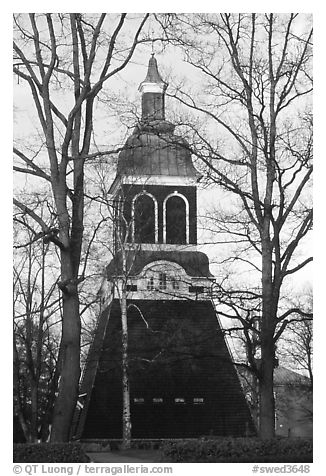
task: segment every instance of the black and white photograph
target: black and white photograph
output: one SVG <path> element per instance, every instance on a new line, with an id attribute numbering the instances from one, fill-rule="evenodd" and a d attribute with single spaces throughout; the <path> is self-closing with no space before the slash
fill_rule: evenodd
<path id="1" fill-rule="evenodd" d="M 267 13 L 252 13 L 250 3 L 237 7 L 250 13 L 83 13 L 97 5 L 72 5 L 82 13 L 70 13 L 69 2 L 60 13 L 40 13 L 39 9 L 57 9 L 54 4 L 40 6 L 35 13 L 11 13 L 13 44 L 13 190 L 12 279 L 13 323 L 13 380 L 12 413 L 14 474 L 100 474 L 159 473 L 174 475 L 202 471 L 208 474 L 313 473 L 313 272 L 312 268 L 313 44 L 313 13 L 271 13 L 278 5 L 260 5 Z M 216 4 L 207 11 L 230 8 Z M 129 10 L 141 10 L 143 6 L 134 4 Z M 160 5 L 150 4 L 147 9 L 160 9 Z M 28 3 L 21 10 L 34 9 Z"/>

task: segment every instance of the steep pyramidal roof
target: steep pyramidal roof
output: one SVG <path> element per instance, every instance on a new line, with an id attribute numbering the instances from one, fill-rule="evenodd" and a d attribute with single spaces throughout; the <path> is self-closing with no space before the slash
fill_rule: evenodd
<path id="1" fill-rule="evenodd" d="M 143 405 L 137 407 L 132 397 L 133 432 L 134 438 L 192 438 L 210 434 L 213 429 L 215 435 L 243 436 L 246 431 L 256 432 L 234 367 L 212 304 L 208 301 L 166 300 L 165 301 L 145 300 L 129 300 L 128 317 L 130 376 L 131 395 L 144 397 Z M 119 300 L 115 299 L 102 315 L 89 354 L 80 393 L 86 396 L 74 438 L 121 438 L 121 384 L 120 375 L 121 363 L 118 356 L 121 348 L 121 314 Z M 152 398 L 158 396 L 164 398 L 164 407 L 153 408 Z M 186 401 L 184 405 L 175 405 L 174 398 L 182 395 Z M 204 397 L 205 405 L 192 404 L 194 397 Z M 144 325 L 144 320 L 139 318 L 139 309 L 146 318 L 148 326 Z"/>

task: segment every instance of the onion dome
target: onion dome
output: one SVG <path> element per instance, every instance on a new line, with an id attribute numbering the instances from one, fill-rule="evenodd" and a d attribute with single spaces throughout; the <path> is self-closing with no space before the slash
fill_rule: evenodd
<path id="1" fill-rule="evenodd" d="M 165 120 L 165 93 L 167 86 L 159 73 L 156 59 L 153 53 L 149 61 L 147 75 L 138 88 L 142 94 L 142 114 L 140 123 L 136 126 L 132 134 L 127 140 L 125 145 L 118 158 L 118 175 L 134 175 L 139 176 L 157 175 L 178 176 L 198 180 L 200 175 L 193 165 L 189 145 L 183 138 L 174 134 L 175 125 Z"/>
<path id="2" fill-rule="evenodd" d="M 191 153 L 185 140 L 171 133 L 159 133 L 139 130 L 127 139 L 124 149 L 119 156 L 117 173 L 120 175 L 163 175 L 198 178 L 199 174 L 192 162 Z"/>

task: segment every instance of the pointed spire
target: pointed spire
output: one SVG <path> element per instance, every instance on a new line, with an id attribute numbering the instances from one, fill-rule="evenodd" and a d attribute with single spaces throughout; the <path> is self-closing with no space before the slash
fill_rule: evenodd
<path id="1" fill-rule="evenodd" d="M 163 92 L 167 89 L 167 84 L 162 78 L 159 72 L 156 58 L 153 52 L 149 60 L 147 74 L 144 80 L 140 83 L 139 90 L 142 92 L 159 92 L 159 91 Z"/>
<path id="2" fill-rule="evenodd" d="M 158 70 L 158 68 L 157 61 L 154 55 L 154 53 L 153 52 L 149 61 L 147 75 L 144 81 L 144 82 L 163 83 L 165 83 L 164 82 Z"/>

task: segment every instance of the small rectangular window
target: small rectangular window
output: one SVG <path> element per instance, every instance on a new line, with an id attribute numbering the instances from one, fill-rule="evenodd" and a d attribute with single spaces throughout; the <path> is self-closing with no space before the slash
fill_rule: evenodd
<path id="1" fill-rule="evenodd" d="M 197 397 L 193 398 L 193 403 L 196 404 L 203 404 L 204 402 L 204 398 L 200 397 Z"/>
<path id="2" fill-rule="evenodd" d="M 172 284 L 173 290 L 178 290 L 179 288 L 179 281 L 177 279 L 173 278 L 172 279 Z"/>
<path id="3" fill-rule="evenodd" d="M 159 403 L 163 403 L 163 398 L 153 398 L 153 403 L 158 404 Z"/>
<path id="4" fill-rule="evenodd" d="M 130 284 L 126 286 L 126 290 L 129 291 L 137 291 L 137 285 L 131 284 Z"/>
<path id="5" fill-rule="evenodd" d="M 167 286 L 167 277 L 165 273 L 159 273 L 159 286 L 160 290 L 166 290 Z"/>
<path id="6" fill-rule="evenodd" d="M 190 293 L 194 293 L 198 294 L 199 293 L 203 293 L 204 291 L 204 287 L 202 286 L 189 286 L 189 291 Z"/>
<path id="7" fill-rule="evenodd" d="M 174 399 L 175 403 L 180 404 L 185 404 L 185 399 L 181 397 L 182 398 L 178 397 Z"/>
<path id="8" fill-rule="evenodd" d="M 152 277 L 151 276 L 147 282 L 147 290 L 149 291 L 153 291 L 154 289 L 154 278 Z"/>
<path id="9" fill-rule="evenodd" d="M 141 398 L 137 397 L 133 399 L 134 403 L 139 404 L 143 404 L 144 402 L 144 398 L 140 397 Z"/>

